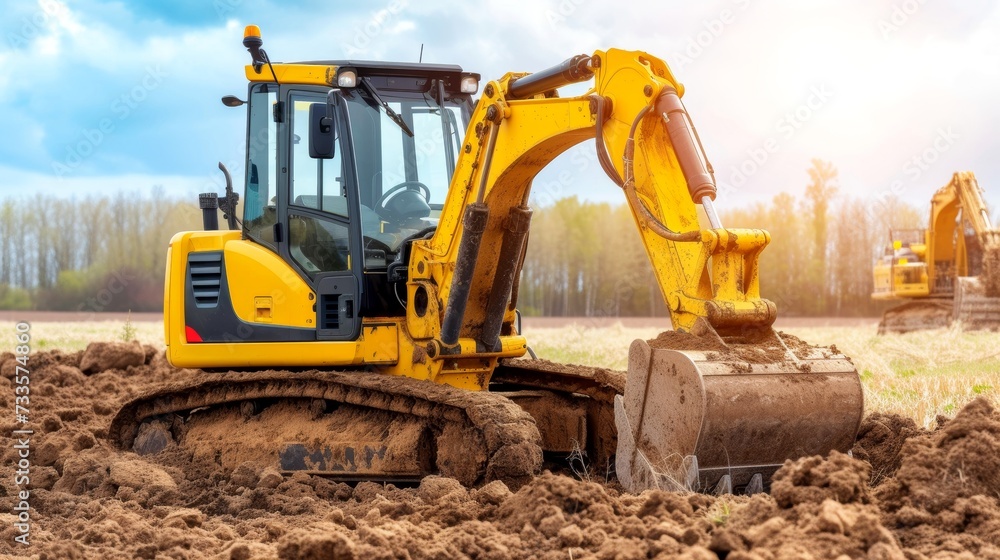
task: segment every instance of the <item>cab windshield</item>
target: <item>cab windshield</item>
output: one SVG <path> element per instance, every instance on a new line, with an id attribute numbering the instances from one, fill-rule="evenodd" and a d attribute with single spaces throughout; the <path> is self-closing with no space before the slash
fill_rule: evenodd
<path id="1" fill-rule="evenodd" d="M 360 198 L 362 227 L 367 245 L 370 237 L 394 253 L 405 238 L 436 225 L 451 181 L 465 131 L 464 104 L 447 101 L 443 109 L 435 100 L 421 94 L 397 95 L 390 96 L 380 91 L 380 95 L 406 125 L 405 129 L 387 115 L 386 111 L 361 88 L 343 92 L 348 107 Z"/>

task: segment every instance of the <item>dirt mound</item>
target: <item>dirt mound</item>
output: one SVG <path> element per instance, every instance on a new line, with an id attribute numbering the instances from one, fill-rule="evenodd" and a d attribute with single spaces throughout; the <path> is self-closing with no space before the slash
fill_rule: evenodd
<path id="1" fill-rule="evenodd" d="M 806 503 L 821 503 L 827 500 L 833 500 L 842 504 L 854 503 L 865 504 L 871 503 L 868 482 L 870 474 L 870 465 L 835 451 L 827 459 L 817 456 L 804 458 L 794 462 L 788 461 L 773 477 L 771 490 L 772 496 L 779 507 L 789 508 Z"/>
<path id="2" fill-rule="evenodd" d="M 870 486 L 878 486 L 883 480 L 893 477 L 900 467 L 902 460 L 901 452 L 903 445 L 908 438 L 926 434 L 926 430 L 918 427 L 913 419 L 893 414 L 873 413 L 862 420 L 852 454 L 856 458 L 868 462 L 871 467 Z"/>
<path id="3" fill-rule="evenodd" d="M 905 558 L 904 552 L 891 532 L 881 524 L 878 508 L 874 505 L 867 485 L 870 468 L 866 463 L 835 452 L 828 459 L 810 457 L 788 462 L 776 473 L 772 485 L 772 498 L 758 495 L 734 509 L 727 524 L 713 535 L 711 549 L 732 559 L 785 558 L 835 558 L 839 557 L 901 559 Z"/>
<path id="4" fill-rule="evenodd" d="M 139 342 L 135 341 L 130 343 L 116 342 L 97 342 L 89 344 L 81 356 L 79 368 L 86 373 L 93 373 L 113 369 L 125 369 L 144 364 L 146 360 L 146 351 Z"/>
<path id="5" fill-rule="evenodd" d="M 842 454 L 788 461 L 774 477 L 771 496 L 727 497 L 648 491 L 640 495 L 623 494 L 614 479 L 593 482 L 545 472 L 514 492 L 500 481 L 469 489 L 452 478 L 428 477 L 410 489 L 370 482 L 351 485 L 301 473 L 290 476 L 246 462 L 234 466 L 172 445 L 153 457 L 119 451 L 108 441 L 108 425 L 118 406 L 144 392 L 205 373 L 170 368 L 161 354 L 145 353 L 142 364 L 84 374 L 80 369 L 83 353 L 49 352 L 32 355 L 31 546 L 15 544 L 15 516 L 0 511 L 0 556 L 21 555 L 45 559 L 102 558 L 290 558 L 497 558 L 681 558 L 691 559 L 896 558 L 1000 556 L 1000 440 L 1000 415 L 987 401 L 976 401 L 931 433 L 902 417 L 874 414 L 865 419 L 852 458 Z M 0 398 L 13 405 L 13 355 L 0 354 Z M 16 489 L 11 476 L 0 477 L 0 497 L 10 499 Z M 0 461 L 12 465 L 16 452 L 10 444 L 0 451 Z M 10 433 L 19 426 L 0 418 L 0 427 Z"/>
<path id="6" fill-rule="evenodd" d="M 875 492 L 883 507 L 885 522 L 899 528 L 897 533 L 904 544 L 932 552 L 966 550 L 981 556 L 1000 556 L 1000 463 L 1000 413 L 986 399 L 977 399 L 960 411 L 953 420 L 946 422 L 937 431 L 908 439 L 902 446 L 901 464 L 895 476 L 884 483 Z"/>
<path id="7" fill-rule="evenodd" d="M 659 333 L 655 339 L 648 340 L 647 344 L 652 348 L 665 349 L 706 351 L 725 352 L 728 347 L 719 339 L 697 336 L 693 334 L 671 330 Z"/>

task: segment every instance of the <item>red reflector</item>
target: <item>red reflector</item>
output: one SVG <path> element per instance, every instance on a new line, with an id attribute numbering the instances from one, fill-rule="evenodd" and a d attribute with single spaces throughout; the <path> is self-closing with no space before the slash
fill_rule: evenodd
<path id="1" fill-rule="evenodd" d="M 199 343 L 203 341 L 199 334 L 192 328 L 189 326 L 185 326 L 186 341 L 189 343 Z"/>

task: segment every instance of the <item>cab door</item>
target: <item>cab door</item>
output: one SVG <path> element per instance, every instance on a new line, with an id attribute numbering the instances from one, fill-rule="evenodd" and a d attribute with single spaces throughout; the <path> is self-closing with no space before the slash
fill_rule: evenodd
<path id="1" fill-rule="evenodd" d="M 279 158 L 279 187 L 286 196 L 280 196 L 277 209 L 280 222 L 286 226 L 279 244 L 279 252 L 311 286 L 316 294 L 315 309 L 318 340 L 356 340 L 360 333 L 361 269 L 363 264 L 357 206 L 357 190 L 348 187 L 355 182 L 348 180 L 351 167 L 344 149 L 348 143 L 343 141 L 345 126 L 337 127 L 335 157 L 328 159 L 310 158 L 309 143 L 310 126 L 309 117 L 310 107 L 315 104 L 326 105 L 327 90 L 289 89 L 284 93 L 284 141 L 287 148 Z M 338 118 L 337 123 L 344 123 L 346 119 Z"/>

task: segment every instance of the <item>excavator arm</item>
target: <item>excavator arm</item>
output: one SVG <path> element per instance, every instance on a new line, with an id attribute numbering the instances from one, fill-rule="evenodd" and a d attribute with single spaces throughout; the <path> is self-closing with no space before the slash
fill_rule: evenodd
<path id="1" fill-rule="evenodd" d="M 983 250 L 990 244 L 995 233 L 985 202 L 982 195 L 982 190 L 972 172 L 956 172 L 949 183 L 936 191 L 931 201 L 931 216 L 930 227 L 927 232 L 927 261 L 931 268 L 931 282 L 937 275 L 936 263 L 944 261 L 954 262 L 954 270 L 949 269 L 941 272 L 957 277 L 978 275 L 978 271 L 969 271 L 969 250 Z M 968 247 L 964 232 L 964 223 L 969 225 L 974 233 L 977 247 Z"/>
<path id="2" fill-rule="evenodd" d="M 603 166 L 628 200 L 676 330 L 690 331 L 701 317 L 717 331 L 771 325 L 777 313 L 774 304 L 759 297 L 758 256 L 770 239 L 764 230 L 722 229 L 711 203 L 716 194 L 714 179 L 680 98 L 683 89 L 662 61 L 646 53 L 612 50 L 574 57 L 554 69 L 531 75 L 511 73 L 487 85 L 474 114 L 437 230 L 433 238 L 415 242 L 409 269 L 407 326 L 414 338 L 433 338 L 433 352 L 462 354 L 464 349 L 500 350 L 500 332 L 509 332 L 517 295 L 512 293 L 531 215 L 528 202 L 533 177 L 545 166 L 572 145 L 594 140 Z M 553 92 L 558 85 L 591 79 L 594 87 L 582 96 L 561 98 Z M 702 230 L 698 217 L 698 204 L 703 205 L 714 226 Z M 422 302 L 436 302 L 429 314 Z"/>
<path id="3" fill-rule="evenodd" d="M 942 285 L 950 287 L 954 300 L 951 310 L 953 319 L 972 329 L 996 329 L 1000 321 L 1000 232 L 993 227 L 983 196 L 983 190 L 972 172 L 955 172 L 950 182 L 935 193 L 931 201 L 931 222 L 927 234 L 927 262 L 930 269 L 930 282 L 935 291 Z M 966 236 L 966 227 L 971 228 L 972 236 Z"/>

